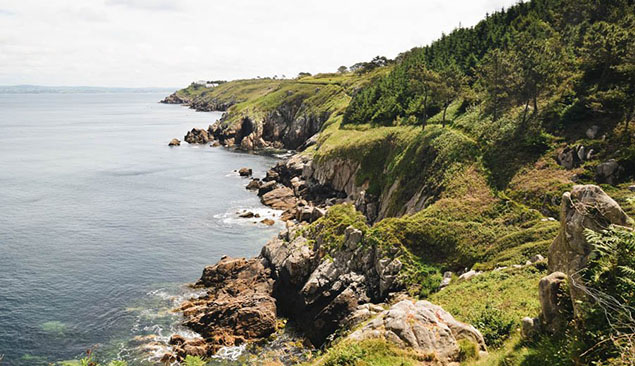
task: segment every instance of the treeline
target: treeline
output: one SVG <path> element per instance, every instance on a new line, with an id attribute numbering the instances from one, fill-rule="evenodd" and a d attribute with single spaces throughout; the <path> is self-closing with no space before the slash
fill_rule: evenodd
<path id="1" fill-rule="evenodd" d="M 423 124 L 433 115 L 446 110 L 452 101 L 461 98 L 464 106 L 480 104 L 482 112 L 497 120 L 511 108 L 522 106 L 521 121 L 538 114 L 541 97 L 549 101 L 547 113 L 556 126 L 562 127 L 568 123 L 585 119 L 624 121 L 627 128 L 635 113 L 635 12 L 632 0 L 535 0 L 515 5 L 488 16 L 474 27 L 457 29 L 425 47 L 413 49 L 397 57 L 392 71 L 356 94 L 345 112 L 343 123 L 356 124 L 370 123 L 378 125 Z"/>

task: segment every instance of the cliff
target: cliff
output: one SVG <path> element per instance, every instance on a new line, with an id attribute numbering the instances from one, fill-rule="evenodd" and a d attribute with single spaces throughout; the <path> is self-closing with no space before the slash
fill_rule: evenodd
<path id="1" fill-rule="evenodd" d="M 473 324 L 491 351 L 513 364 L 557 364 L 584 353 L 574 347 L 567 356 L 548 347 L 555 339 L 520 340 L 521 317 L 540 312 L 538 288 L 559 287 L 561 275 L 539 285 L 549 270 L 562 267 L 562 257 L 553 253 L 554 248 L 566 247 L 569 233 L 558 220 L 567 221 L 574 211 L 561 212 L 560 207 L 572 207 L 567 194 L 576 184 L 599 185 L 628 216 L 635 214 L 634 158 L 631 49 L 617 40 L 632 39 L 632 19 L 624 16 L 620 6 L 566 0 L 525 2 L 487 18 L 472 29 L 459 29 L 429 46 L 408 51 L 390 63 L 342 74 L 325 74 L 291 80 L 252 80 L 231 82 L 208 90 L 187 88 L 169 99 L 212 108 L 230 102 L 223 117 L 208 128 L 191 131 L 191 143 L 209 143 L 248 150 L 291 149 L 297 153 L 249 184 L 265 203 L 283 210 L 290 229 L 271 241 L 256 260 L 267 274 L 266 304 L 275 299 L 277 312 L 297 322 L 314 345 L 333 345 L 315 364 L 333 365 L 347 358 L 347 346 L 359 341 L 363 346 L 353 357 L 384 352 L 387 358 L 444 363 L 462 360 L 455 346 L 462 340 L 449 330 L 440 342 L 450 347 L 423 347 L 411 337 L 417 327 L 390 328 L 406 314 L 422 318 L 437 304 L 459 321 Z M 476 349 L 465 362 L 478 363 L 479 337 L 470 338 Z M 559 17 L 561 6 L 581 16 L 574 19 Z M 556 54 L 540 56 L 536 49 L 553 49 Z M 586 226 L 575 229 L 576 240 L 581 240 Z M 433 329 L 451 329 L 450 320 Z M 586 257 L 593 249 L 588 245 L 581 249 Z M 201 320 L 213 307 L 197 313 Z M 424 298 L 432 303 L 412 301 Z"/>

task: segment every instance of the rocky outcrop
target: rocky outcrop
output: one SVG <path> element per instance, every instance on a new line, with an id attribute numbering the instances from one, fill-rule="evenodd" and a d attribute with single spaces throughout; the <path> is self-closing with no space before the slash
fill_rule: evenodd
<path id="1" fill-rule="evenodd" d="M 232 98 L 228 100 L 222 100 L 215 98 L 209 98 L 206 96 L 201 96 L 193 98 L 186 96 L 178 96 L 177 93 L 173 93 L 160 101 L 160 103 L 169 104 L 181 104 L 186 105 L 195 110 L 208 112 L 213 111 L 225 111 L 234 104 L 237 102 Z"/>
<path id="2" fill-rule="evenodd" d="M 427 301 L 419 301 L 403 300 L 385 310 L 364 326 L 351 334 L 347 338 L 354 341 L 358 341 L 366 339 L 381 338 L 391 342 L 402 348 L 411 348 L 424 354 L 434 354 L 436 359 L 443 364 L 459 361 L 459 349 L 458 340 L 466 339 L 477 344 L 479 351 L 486 352 L 486 346 L 483 338 L 479 331 L 472 326 L 458 321 L 442 308 Z"/>
<path id="3" fill-rule="evenodd" d="M 209 142 L 210 141 L 210 137 L 207 131 L 208 130 L 202 129 L 194 128 L 190 131 L 188 131 L 184 138 L 185 141 L 190 144 L 205 144 Z"/>
<path id="4" fill-rule="evenodd" d="M 167 104 L 184 104 L 188 101 L 186 101 L 181 98 L 175 93 L 174 93 L 161 100 L 160 103 Z"/>
<path id="5" fill-rule="evenodd" d="M 568 146 L 563 149 L 557 156 L 557 163 L 566 169 L 572 169 L 579 166 L 585 161 L 592 159 L 595 153 L 593 149 L 589 149 L 582 145 L 579 145 L 574 147 Z"/>
<path id="6" fill-rule="evenodd" d="M 200 334 L 204 340 L 204 344 L 197 344 L 194 349 L 182 347 L 181 357 L 185 354 L 199 355 L 203 352 L 207 355 L 213 355 L 220 347 L 239 345 L 247 341 L 258 341 L 266 338 L 276 330 L 276 300 L 272 297 L 273 283 L 269 269 L 264 266 L 260 259 L 237 259 L 225 257 L 215 265 L 206 267 L 201 278 L 195 286 L 207 288 L 207 294 L 199 298 L 186 301 L 180 308 L 185 318 L 185 324 Z"/>
<path id="7" fill-rule="evenodd" d="M 245 150 L 276 149 L 297 149 L 301 147 L 307 148 L 307 141 L 316 136 L 323 124 L 330 117 L 329 113 L 316 114 L 308 110 L 301 99 L 291 98 L 273 110 L 266 113 L 259 119 L 249 115 L 236 116 L 225 115 L 208 129 L 208 134 L 224 146 L 235 147 Z M 212 110 L 225 111 L 233 102 L 222 104 L 205 99 L 204 101 L 196 99 L 188 102 L 191 107 L 201 111 Z"/>
<path id="8" fill-rule="evenodd" d="M 340 249 L 329 248 L 319 235 L 312 243 L 300 236 L 295 238 L 293 232 L 284 234 L 268 243 L 263 249 L 261 254 L 275 279 L 274 292 L 281 313 L 295 320 L 313 343 L 319 346 L 333 332 L 341 326 L 342 322 L 362 304 L 381 301 L 391 292 L 402 288 L 397 278 L 402 265 L 398 258 L 391 259 L 397 253 L 385 252 L 370 245 L 363 245 L 363 232 L 349 226 L 344 232 L 345 244 Z"/>
<path id="9" fill-rule="evenodd" d="M 567 192 L 563 195 L 561 207 L 560 230 L 558 235 L 549 248 L 548 265 L 551 274 L 541 280 L 539 286 L 539 294 L 542 310 L 540 319 L 543 330 L 554 333 L 562 329 L 570 317 L 578 315 L 580 304 L 587 300 L 584 291 L 580 271 L 584 269 L 593 250 L 592 246 L 586 239 L 585 230 L 599 231 L 607 228 L 611 225 L 630 225 L 630 220 L 618 204 L 599 187 L 594 185 L 575 185 L 571 192 Z"/>
<path id="10" fill-rule="evenodd" d="M 587 241 L 584 232 L 587 229 L 598 231 L 605 229 L 612 224 L 624 226 L 628 224 L 628 218 L 620 206 L 599 187 L 594 185 L 575 185 L 571 192 L 564 193 L 561 205 L 561 227 L 558 235 L 550 247 L 548 258 L 550 272 L 559 271 L 569 275 L 576 273 L 586 265 L 587 259 L 593 248 Z"/>

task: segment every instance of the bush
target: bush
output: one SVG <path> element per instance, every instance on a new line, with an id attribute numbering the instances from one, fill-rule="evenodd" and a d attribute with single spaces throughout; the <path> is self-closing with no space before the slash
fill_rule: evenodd
<path id="1" fill-rule="evenodd" d="M 195 356 L 187 355 L 183 363 L 184 366 L 205 366 L 206 362 L 200 358 L 201 357 Z"/>
<path id="2" fill-rule="evenodd" d="M 478 348 L 477 344 L 467 339 L 458 339 L 459 352 L 458 361 L 465 361 L 478 358 Z"/>
<path id="3" fill-rule="evenodd" d="M 487 345 L 494 348 L 501 346 L 505 339 L 508 338 L 514 325 L 514 320 L 509 318 L 499 310 L 488 305 L 487 305 L 475 320 L 473 324 L 482 334 Z"/>

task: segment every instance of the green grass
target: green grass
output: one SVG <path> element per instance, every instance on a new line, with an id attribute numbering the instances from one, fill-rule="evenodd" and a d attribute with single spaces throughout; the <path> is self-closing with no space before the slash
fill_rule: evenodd
<path id="1" fill-rule="evenodd" d="M 359 342 L 343 341 L 326 350 L 324 354 L 318 356 L 313 360 L 300 365 L 303 366 L 411 366 L 420 365 L 425 361 L 429 361 L 434 360 L 434 355 L 429 355 L 421 354 L 409 349 L 401 349 L 384 340 L 377 339 L 375 340 L 366 340 Z"/>
<path id="2" fill-rule="evenodd" d="M 539 269 L 534 266 L 527 266 L 522 268 L 488 272 L 466 281 L 455 281 L 445 288 L 429 297 L 429 301 L 441 306 L 459 320 L 475 325 L 483 333 L 487 340 L 489 334 L 489 346 L 500 346 L 505 339 L 516 334 L 521 319 L 526 316 L 535 317 L 540 311 L 538 296 L 538 282 L 546 273 L 545 269 Z M 505 323 L 511 323 L 511 328 L 507 329 Z"/>

